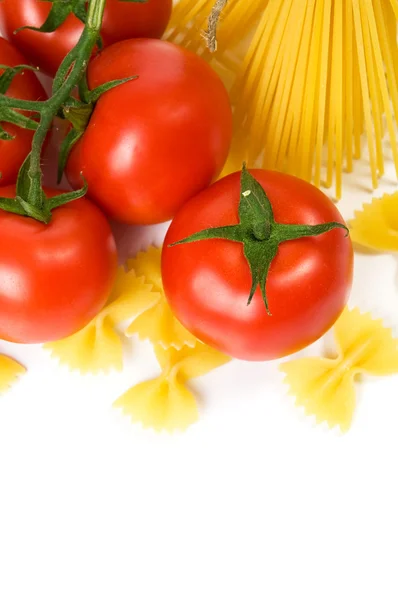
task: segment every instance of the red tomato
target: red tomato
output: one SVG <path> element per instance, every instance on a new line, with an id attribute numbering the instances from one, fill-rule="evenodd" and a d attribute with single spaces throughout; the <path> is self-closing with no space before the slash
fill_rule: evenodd
<path id="1" fill-rule="evenodd" d="M 1 184 L 6 185 L 16 181 L 19 168 L 30 151 L 32 139 L 34 132 L 17 126 L 12 124 L 2 123 L 3 130 L 15 137 L 11 140 L 0 140 L 0 162 Z M 26 70 L 14 78 L 6 94 L 8 96 L 26 100 L 41 100 L 46 98 L 44 90 L 33 72 Z M 0 64 L 11 67 L 28 63 L 23 55 L 7 41 L 0 37 Z M 1 68 L 0 75 L 4 72 Z"/>
<path id="2" fill-rule="evenodd" d="M 51 223 L 46 225 L 27 217 L 23 217 L 0 210 L 0 228 L 2 232 L 0 239 L 0 339 L 21 343 L 36 343 L 56 340 L 69 336 L 84 327 L 103 307 L 111 291 L 117 268 L 117 258 L 115 242 L 107 220 L 98 208 L 86 199 L 78 199 L 54 210 Z M 0 188 L 0 196 L 12 198 L 15 194 L 15 186 Z M 48 197 L 60 192 L 47 190 Z"/>
<path id="3" fill-rule="evenodd" d="M 240 195 L 240 173 L 234 173 L 222 179 L 184 205 L 176 215 L 165 238 L 162 256 L 162 273 L 165 292 L 173 312 L 182 324 L 202 341 L 231 356 L 246 360 L 262 360 L 275 359 L 295 352 L 315 341 L 331 327 L 345 306 L 352 282 L 353 266 L 353 253 L 351 241 L 344 230 L 336 229 L 316 237 L 306 238 L 282 243 L 270 268 L 266 288 L 271 316 L 267 312 L 258 287 L 251 303 L 247 305 L 252 280 L 249 267 L 244 255 L 243 244 L 224 240 L 206 240 L 169 247 L 173 243 L 204 229 L 239 224 L 238 210 Z M 266 192 L 274 212 L 275 222 L 312 225 L 334 221 L 345 223 L 334 205 L 321 191 L 308 183 L 294 177 L 270 171 L 250 170 Z"/>
<path id="4" fill-rule="evenodd" d="M 66 20 L 54 33 L 44 33 L 27 30 L 23 30 L 13 35 L 14 30 L 26 25 L 40 27 L 45 21 L 51 9 L 52 3 L 41 0 L 1 0 L 0 5 L 0 28 L 8 39 L 12 39 L 14 44 L 29 57 L 32 64 L 39 67 L 49 75 L 54 75 L 66 54 L 75 46 L 83 30 L 83 23 L 72 14 Z M 172 0 L 149 0 L 145 3 L 125 2 L 118 0 L 107 0 L 101 33 L 104 45 L 109 45 L 124 39 L 140 37 L 161 37 L 168 23 L 172 8 Z"/>
<path id="5" fill-rule="evenodd" d="M 92 89 L 108 81 L 138 74 L 140 78 L 119 86 L 104 94 L 97 103 L 85 134 L 74 148 L 67 166 L 67 176 L 73 187 L 81 186 L 80 171 L 88 182 L 90 196 L 114 219 L 132 224 L 152 224 L 169 220 L 184 202 L 210 184 L 221 170 L 227 157 L 232 133 L 231 110 L 227 93 L 220 79 L 205 61 L 196 55 L 171 43 L 157 40 L 128 40 L 109 47 L 93 60 L 89 68 L 89 84 Z"/>

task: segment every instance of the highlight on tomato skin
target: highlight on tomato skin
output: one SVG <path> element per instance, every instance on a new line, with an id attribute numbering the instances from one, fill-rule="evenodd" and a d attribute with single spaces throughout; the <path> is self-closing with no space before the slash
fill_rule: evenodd
<path id="1" fill-rule="evenodd" d="M 26 29 L 13 33 L 18 29 L 27 25 L 38 28 L 45 22 L 52 7 L 52 3 L 41 0 L 0 0 L 0 31 L 22 51 L 33 65 L 39 66 L 42 71 L 50 76 L 54 76 L 64 57 L 77 43 L 83 30 L 83 23 L 73 14 L 69 15 L 61 26 L 55 32 L 39 32 Z M 123 2 L 119 0 L 107 0 L 105 8 L 101 33 L 104 47 L 125 39 L 134 38 L 159 38 L 163 35 L 171 15 L 172 7 L 172 0 L 148 0 L 144 3 L 130 2 Z"/>
<path id="2" fill-rule="evenodd" d="M 129 224 L 157 224 L 171 219 L 182 204 L 211 183 L 221 171 L 227 158 L 232 137 L 232 112 L 227 92 L 220 78 L 202 58 L 187 50 L 165 41 L 143 39 L 122 41 L 107 48 L 91 61 L 88 70 L 89 88 L 93 89 L 109 81 L 138 75 L 137 79 L 121 85 L 107 92 L 97 101 L 84 135 L 73 148 L 66 167 L 66 175 L 73 188 L 81 187 L 81 172 L 88 184 L 90 196 L 112 219 Z"/>
<path id="3" fill-rule="evenodd" d="M 0 161 L 1 185 L 7 185 L 15 182 L 17 178 L 18 172 L 23 162 L 30 151 L 34 132 L 10 123 L 2 123 L 2 128 L 13 137 L 13 139 L 5 140 L 0 139 Z M 33 101 L 46 99 L 46 93 L 34 72 L 25 69 L 23 72 L 16 75 L 4 95 L 24 100 L 31 100 Z M 0 64 L 5 66 L 14 67 L 20 65 L 27 64 L 27 59 L 19 50 L 6 40 L 0 37 Z M 0 69 L 0 75 L 4 72 Z"/>
<path id="4" fill-rule="evenodd" d="M 93 319 L 104 306 L 112 289 L 117 269 L 117 256 L 116 245 L 108 222 L 98 207 L 83 197 L 53 210 L 51 222 L 47 225 L 30 218 L 0 210 L 0 228 L 2 232 L 0 239 L 0 339 L 18 343 L 40 343 L 58 340 L 67 337 L 80 330 Z M 15 186 L 0 187 L 0 197 L 15 197 Z M 48 197 L 59 194 L 59 190 L 45 189 Z"/>
<path id="5" fill-rule="evenodd" d="M 254 361 L 277 359 L 291 354 L 309 345 L 328 331 L 340 315 L 347 303 L 353 279 L 353 251 L 351 241 L 345 229 L 337 228 L 317 236 L 291 240 L 280 244 L 269 271 L 266 283 L 267 298 L 271 315 L 267 312 L 259 285 L 249 306 L 248 299 L 252 284 L 252 275 L 243 251 L 243 244 L 223 239 L 209 239 L 171 246 L 195 233 L 212 228 L 239 224 L 240 173 L 234 173 L 215 183 L 182 206 L 172 221 L 165 238 L 162 254 L 162 278 L 167 299 L 177 319 L 192 333 L 202 341 L 226 354 L 239 359 Z M 344 220 L 335 206 L 327 196 L 310 184 L 294 177 L 271 171 L 249 170 L 267 193 L 277 223 L 314 225 L 335 222 L 344 224 Z"/>

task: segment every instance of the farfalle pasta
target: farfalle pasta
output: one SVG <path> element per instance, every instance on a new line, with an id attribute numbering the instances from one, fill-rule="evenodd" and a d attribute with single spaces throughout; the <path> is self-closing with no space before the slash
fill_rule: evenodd
<path id="1" fill-rule="evenodd" d="M 194 347 L 185 346 L 178 350 L 174 348 L 164 349 L 159 344 L 155 346 L 156 357 L 162 370 L 160 376 L 150 381 L 141 383 L 129 389 L 114 403 L 115 407 L 119 408 L 135 422 L 141 422 L 144 427 L 150 427 L 156 430 L 164 430 L 171 431 L 179 429 L 184 430 L 198 419 L 198 409 L 194 394 L 187 386 L 187 382 L 191 379 L 204 375 L 210 371 L 228 362 L 229 358 L 204 344 L 197 342 Z"/>
<path id="2" fill-rule="evenodd" d="M 108 371 L 112 368 L 118 370 L 123 369 L 123 351 L 121 335 L 116 329 L 119 324 L 150 308 L 158 301 L 160 294 L 153 290 L 152 285 L 145 282 L 143 277 L 137 277 L 133 270 L 127 272 L 120 266 L 113 290 L 105 307 L 88 325 L 74 335 L 62 340 L 44 345 L 48 350 L 64 364 L 83 373 Z"/>
<path id="3" fill-rule="evenodd" d="M 6 392 L 11 385 L 15 382 L 17 378 L 23 374 L 26 370 L 23 366 L 13 359 L 3 355 L 0 355 L 0 394 Z"/>
<path id="4" fill-rule="evenodd" d="M 377 251 L 386 252 L 398 252 L 398 192 L 391 195 L 385 194 L 380 198 L 376 198 L 369 204 L 365 204 L 361 211 L 356 211 L 353 221 L 351 223 L 351 237 L 354 242 L 360 245 Z"/>
<path id="5" fill-rule="evenodd" d="M 152 245 L 147 251 L 139 253 L 135 258 L 128 261 L 128 268 L 133 269 L 137 276 L 143 276 L 147 284 L 152 285 L 152 290 L 158 293 L 157 301 L 140 314 L 131 324 L 126 331 L 127 335 L 138 334 L 141 340 L 149 340 L 154 344 L 158 344 L 166 349 L 171 348 L 180 349 L 185 345 L 193 347 L 196 342 L 196 338 L 182 326 L 173 314 L 167 302 L 163 289 L 161 274 L 161 248 L 156 248 Z"/>
<path id="6" fill-rule="evenodd" d="M 338 348 L 337 358 L 304 358 L 290 361 L 283 364 L 280 369 L 286 374 L 285 382 L 289 385 L 291 395 L 295 396 L 297 405 L 303 406 L 307 414 L 315 416 L 318 422 L 327 422 L 330 427 L 339 426 L 342 431 L 347 431 L 351 424 L 356 402 L 354 379 L 359 373 L 377 376 L 384 376 L 398 373 L 398 340 L 393 337 L 391 330 L 384 327 L 381 320 L 374 320 L 370 314 L 361 314 L 358 309 L 351 310 L 346 309 L 335 325 L 334 332 Z"/>

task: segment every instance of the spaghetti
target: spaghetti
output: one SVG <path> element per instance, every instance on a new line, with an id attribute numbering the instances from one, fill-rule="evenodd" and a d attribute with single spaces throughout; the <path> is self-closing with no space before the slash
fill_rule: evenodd
<path id="1" fill-rule="evenodd" d="M 343 171 L 352 171 L 354 160 L 361 158 L 363 150 L 362 135 L 366 133 L 371 181 L 374 189 L 384 172 L 383 139 L 388 136 L 397 173 L 398 169 L 398 155 L 396 123 L 398 115 L 398 59 L 397 36 L 398 0 L 284 0 L 228 0 L 218 28 L 218 52 L 214 55 L 207 51 L 200 35 L 212 6 L 213 0 L 203 0 L 193 3 L 189 0 L 180 0 L 175 8 L 169 38 L 203 55 L 227 81 L 235 111 L 235 138 L 228 171 L 239 169 L 243 159 L 251 166 L 281 170 L 330 188 L 335 180 L 337 197 L 341 196 Z"/>

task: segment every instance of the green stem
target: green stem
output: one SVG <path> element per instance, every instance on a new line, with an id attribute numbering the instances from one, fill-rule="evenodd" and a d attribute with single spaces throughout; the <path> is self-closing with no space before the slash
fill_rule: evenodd
<path id="1" fill-rule="evenodd" d="M 87 27 L 93 31 L 96 31 L 99 36 L 99 34 L 102 22 L 105 4 L 105 0 L 91 0 L 88 8 L 86 22 Z"/>
<path id="2" fill-rule="evenodd" d="M 80 81 L 79 84 L 79 94 L 80 98 L 83 102 L 88 104 L 90 101 L 90 90 L 89 90 L 86 76 L 83 76 Z"/>
<path id="3" fill-rule="evenodd" d="M 271 234 L 272 228 L 271 223 L 267 220 L 263 221 L 254 222 L 252 226 L 252 231 L 255 238 L 259 241 L 265 241 L 269 239 Z"/>
<path id="4" fill-rule="evenodd" d="M 31 181 L 30 196 L 33 200 L 32 205 L 41 208 L 42 203 L 41 184 L 42 179 L 41 162 L 41 157 L 42 149 L 47 133 L 50 129 L 53 118 L 52 113 L 41 113 L 40 123 L 35 133 L 32 141 L 30 167 L 29 168 L 28 175 Z"/>
<path id="5" fill-rule="evenodd" d="M 40 121 L 33 137 L 29 166 L 27 173 L 30 182 L 29 191 L 25 200 L 36 209 L 40 211 L 43 207 L 41 159 L 42 150 L 47 134 L 51 127 L 53 119 L 58 113 L 84 75 L 91 55 L 99 37 L 106 0 L 90 0 L 87 17 L 87 21 L 81 36 L 77 44 L 66 57 L 61 65 L 54 82 L 53 95 L 47 100 L 43 102 L 35 102 L 16 99 L 0 95 L 0 107 L 5 107 L 39 113 Z"/>
<path id="6" fill-rule="evenodd" d="M 40 113 L 43 109 L 44 102 L 40 101 L 36 101 L 22 100 L 10 97 L 4 95 L 0 95 L 0 107 L 12 108 L 20 110 Z"/>
<path id="7" fill-rule="evenodd" d="M 74 59 L 71 70 L 62 84 L 52 97 L 45 103 L 45 107 L 41 113 L 40 123 L 33 138 L 30 165 L 28 175 L 31 181 L 31 191 L 30 196 L 34 205 L 38 206 L 42 202 L 41 185 L 42 178 L 41 165 L 41 155 L 44 142 L 53 120 L 59 110 L 66 101 L 74 88 L 78 85 L 86 70 L 88 62 L 97 41 L 100 31 L 106 0 L 91 0 L 89 5 L 87 21 L 81 37 L 78 43 L 71 53 Z"/>

